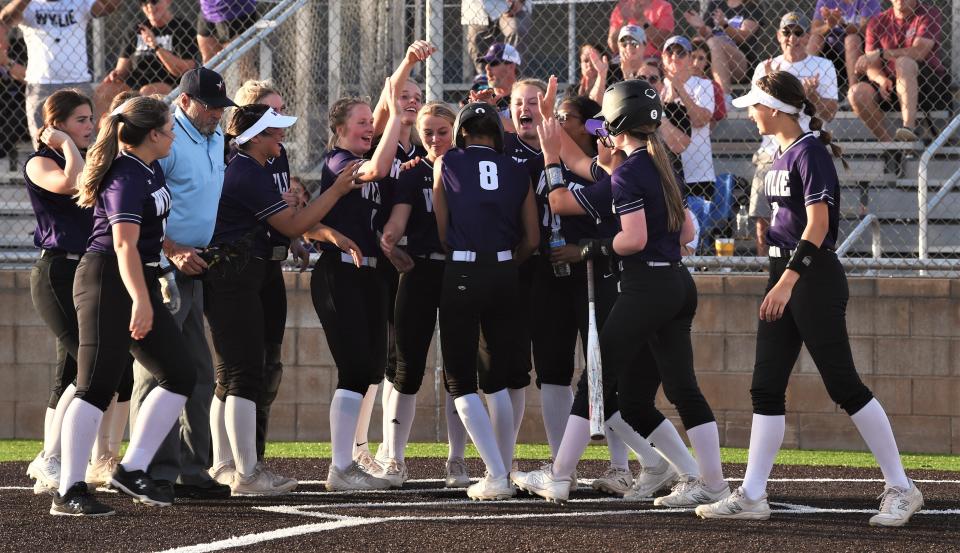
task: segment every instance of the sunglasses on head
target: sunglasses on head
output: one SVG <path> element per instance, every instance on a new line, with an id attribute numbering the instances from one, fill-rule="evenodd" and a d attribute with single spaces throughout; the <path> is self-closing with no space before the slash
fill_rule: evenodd
<path id="1" fill-rule="evenodd" d="M 792 35 L 796 37 L 801 37 L 805 35 L 806 31 L 798 27 L 792 28 L 784 28 L 779 31 L 786 37 Z"/>

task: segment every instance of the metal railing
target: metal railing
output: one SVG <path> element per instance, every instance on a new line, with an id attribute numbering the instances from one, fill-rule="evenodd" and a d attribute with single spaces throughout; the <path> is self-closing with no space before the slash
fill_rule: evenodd
<path id="1" fill-rule="evenodd" d="M 836 250 L 837 256 L 842 258 L 865 231 L 870 228 L 872 236 L 872 255 L 874 259 L 878 259 L 882 257 L 881 233 L 879 218 L 874 214 L 870 213 L 865 216 L 857 226 L 850 233 Z"/>
<path id="2" fill-rule="evenodd" d="M 934 199 L 933 205 L 928 204 L 928 171 L 929 165 L 934 156 L 954 134 L 960 126 L 960 114 L 957 114 L 949 124 L 933 141 L 926 149 L 920 158 L 918 170 L 918 260 L 928 260 L 928 232 L 929 212 L 943 199 L 958 177 L 957 171 L 943 186 Z"/>

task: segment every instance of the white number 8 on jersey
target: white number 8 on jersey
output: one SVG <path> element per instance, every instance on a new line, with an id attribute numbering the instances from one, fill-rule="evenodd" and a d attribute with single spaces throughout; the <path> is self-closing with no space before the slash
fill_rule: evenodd
<path id="1" fill-rule="evenodd" d="M 498 190 L 498 167 L 495 162 L 487 161 L 479 161 L 479 169 L 480 185 L 483 190 Z"/>

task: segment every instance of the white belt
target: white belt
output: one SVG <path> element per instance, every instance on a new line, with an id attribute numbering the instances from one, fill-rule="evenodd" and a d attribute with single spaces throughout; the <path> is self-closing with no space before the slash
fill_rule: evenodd
<path id="1" fill-rule="evenodd" d="M 55 257 L 60 256 L 65 258 L 69 260 L 80 260 L 83 254 L 64 253 L 60 254 L 58 250 L 41 249 L 41 257 L 45 256 L 51 257 Z"/>
<path id="2" fill-rule="evenodd" d="M 769 248 L 769 257 L 780 258 L 790 258 L 793 254 L 795 250 L 791 250 L 770 245 Z"/>
<path id="3" fill-rule="evenodd" d="M 160 262 L 158 261 L 154 262 L 150 262 L 144 263 L 144 265 L 150 267 L 159 268 L 160 266 Z"/>
<path id="4" fill-rule="evenodd" d="M 446 260 L 446 255 L 439 253 L 432 253 L 428 254 L 419 254 L 415 255 L 415 257 L 423 259 L 438 260 L 442 261 Z"/>
<path id="5" fill-rule="evenodd" d="M 673 265 L 673 263 L 667 262 L 647 261 L 646 264 L 651 267 L 665 267 Z"/>
<path id="6" fill-rule="evenodd" d="M 476 262 L 477 260 L 478 253 L 473 251 L 466 251 L 458 250 L 451 252 L 450 258 L 452 261 L 467 262 Z M 496 258 L 497 262 L 503 262 L 513 260 L 513 253 L 509 250 L 505 250 L 496 252 Z"/>
<path id="7" fill-rule="evenodd" d="M 373 257 L 360 257 L 360 267 L 367 267 L 376 268 L 377 264 L 377 258 Z M 353 256 L 347 253 L 341 252 L 340 256 L 340 260 L 345 263 L 355 265 Z"/>

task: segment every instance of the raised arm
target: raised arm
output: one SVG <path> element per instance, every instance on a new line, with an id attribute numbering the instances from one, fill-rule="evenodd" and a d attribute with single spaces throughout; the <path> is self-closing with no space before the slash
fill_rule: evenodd
<path id="1" fill-rule="evenodd" d="M 378 181 L 388 176 L 394 160 L 401 126 L 400 115 L 399 98 L 401 87 L 394 86 L 391 80 L 387 77 L 384 87 L 388 97 L 388 107 L 391 113 L 384 132 L 371 159 L 364 162 L 360 169 L 362 182 Z"/>
<path id="2" fill-rule="evenodd" d="M 352 191 L 362 186 L 362 175 L 355 172 L 361 165 L 361 161 L 356 161 L 344 168 L 338 176 L 333 185 L 316 198 L 308 203 L 304 208 L 296 210 L 290 209 L 284 209 L 267 218 L 267 222 L 275 229 L 290 238 L 297 238 L 311 229 L 330 211 L 340 198 Z"/>
<path id="3" fill-rule="evenodd" d="M 62 149 L 66 164 L 64 169 L 60 169 L 58 165 L 51 159 L 43 157 L 34 157 L 28 162 L 26 167 L 27 175 L 33 183 L 50 192 L 58 194 L 71 195 L 76 192 L 76 182 L 84 166 L 84 158 L 75 144 L 65 133 L 51 127 L 44 130 L 39 139 L 53 149 Z"/>
<path id="4" fill-rule="evenodd" d="M 390 77 L 391 82 L 395 88 L 402 88 L 408 79 L 411 72 L 417 63 L 425 61 L 437 49 L 427 41 L 418 40 L 409 46 L 403 59 Z M 383 89 L 374 111 L 374 137 L 382 134 L 387 124 L 391 112 L 387 103 L 386 89 Z"/>

